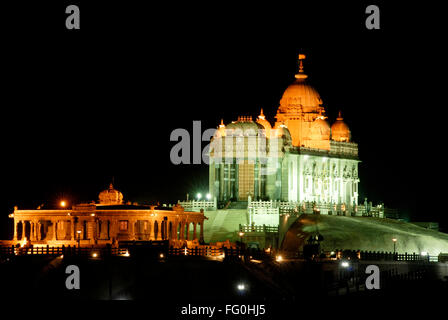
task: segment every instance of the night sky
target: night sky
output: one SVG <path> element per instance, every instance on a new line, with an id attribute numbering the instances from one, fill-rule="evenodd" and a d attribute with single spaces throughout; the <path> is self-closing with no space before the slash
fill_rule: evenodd
<path id="1" fill-rule="evenodd" d="M 222 117 L 227 124 L 241 115 L 258 116 L 261 107 L 272 124 L 283 92 L 294 79 L 297 68 L 297 53 L 302 50 L 307 56 L 304 66 L 310 82 L 321 95 L 331 124 L 340 110 L 352 133 L 353 140 L 359 144 L 360 164 L 360 199 L 367 197 L 375 203 L 382 201 L 389 207 L 398 209 L 403 217 L 417 221 L 438 221 L 447 232 L 444 178 L 445 170 L 446 109 L 444 105 L 446 66 L 445 34 L 440 17 L 435 16 L 436 8 L 392 6 L 376 1 L 381 10 L 381 30 L 367 30 L 364 25 L 366 3 L 354 1 L 330 5 L 318 2 L 311 6 L 297 1 L 295 6 L 254 3 L 250 6 L 231 5 L 226 2 L 205 5 L 193 4 L 141 5 L 107 1 L 95 3 L 79 2 L 81 13 L 81 31 L 65 30 L 65 3 L 51 1 L 44 4 L 9 4 L 2 7 L 1 31 L 2 37 L 1 108 L 2 158 L 0 239 L 7 238 L 12 224 L 8 216 L 15 206 L 33 209 L 44 203 L 48 208 L 63 198 L 72 203 L 95 200 L 114 178 L 116 188 L 123 192 L 126 200 L 172 203 L 185 198 L 186 193 L 208 192 L 208 169 L 206 165 L 173 165 L 170 161 L 170 133 L 176 128 L 184 128 L 192 132 L 192 120 L 201 120 L 203 129 L 216 127 Z"/>

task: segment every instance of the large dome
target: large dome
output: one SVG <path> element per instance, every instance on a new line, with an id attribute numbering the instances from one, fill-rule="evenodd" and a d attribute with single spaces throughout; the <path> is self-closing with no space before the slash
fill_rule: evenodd
<path id="1" fill-rule="evenodd" d="M 265 136 L 265 130 L 264 126 L 252 120 L 252 117 L 246 117 L 242 116 L 238 118 L 238 120 L 231 123 L 226 126 L 226 136 L 257 136 L 261 135 Z"/>
<path id="2" fill-rule="evenodd" d="M 318 112 L 321 107 L 322 109 L 322 100 L 318 92 L 310 85 L 306 82 L 305 78 L 297 78 L 284 92 L 280 102 L 279 113 L 294 113 L 302 111 L 303 112 Z"/>
<path id="3" fill-rule="evenodd" d="M 318 140 L 329 140 L 330 138 L 330 126 L 326 120 L 321 116 L 320 116 L 312 123 L 311 130 L 311 139 Z"/>
<path id="4" fill-rule="evenodd" d="M 266 137 L 271 137 L 271 131 L 272 127 L 269 121 L 267 120 L 266 119 L 264 114 L 263 113 L 263 109 L 261 109 L 261 112 L 256 121 L 256 122 L 264 127 L 266 135 Z"/>
<path id="5" fill-rule="evenodd" d="M 114 188 L 112 182 L 109 187 L 109 189 L 101 191 L 99 195 L 99 203 L 105 205 L 112 205 L 123 204 L 123 194 L 119 191 L 115 189 Z"/>
<path id="6" fill-rule="evenodd" d="M 349 142 L 351 138 L 351 133 L 346 123 L 344 122 L 340 111 L 338 117 L 335 122 L 331 127 L 331 132 L 332 140 L 342 142 Z"/>

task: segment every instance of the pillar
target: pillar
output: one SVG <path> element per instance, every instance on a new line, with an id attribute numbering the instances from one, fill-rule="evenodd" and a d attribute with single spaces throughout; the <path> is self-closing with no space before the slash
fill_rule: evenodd
<path id="1" fill-rule="evenodd" d="M 135 220 L 131 220 L 129 221 L 130 223 L 130 238 L 131 240 L 135 240 L 135 225 L 136 221 Z"/>
<path id="2" fill-rule="evenodd" d="M 57 239 L 57 224 L 58 224 L 57 220 L 55 221 L 52 220 L 53 228 L 53 241 L 56 241 Z"/>
<path id="3" fill-rule="evenodd" d="M 35 240 L 34 235 L 34 231 L 35 225 L 34 227 L 35 223 L 31 221 L 30 222 L 30 240 L 33 241 Z"/>
<path id="4" fill-rule="evenodd" d="M 39 233 L 38 226 L 38 221 L 35 221 L 34 224 L 34 237 L 35 241 L 38 241 L 38 231 Z"/>
<path id="5" fill-rule="evenodd" d="M 197 229 L 197 223 L 194 223 L 193 228 L 193 240 L 196 240 L 197 238 L 197 233 L 196 235 Z"/>
<path id="6" fill-rule="evenodd" d="M 13 240 L 16 241 L 17 239 L 17 235 L 18 231 L 17 233 L 18 224 L 16 219 L 14 219 L 14 235 Z"/>
<path id="7" fill-rule="evenodd" d="M 180 225 L 181 225 L 180 230 L 180 240 L 185 240 L 184 236 L 185 230 L 185 223 L 183 220 Z"/>
<path id="8" fill-rule="evenodd" d="M 41 240 L 41 224 L 39 220 L 36 224 L 36 240 L 39 241 Z"/>
<path id="9" fill-rule="evenodd" d="M 152 220 L 148 220 L 148 224 L 147 235 L 148 239 L 151 240 L 154 224 Z"/>
<path id="10" fill-rule="evenodd" d="M 21 239 L 22 241 L 25 237 L 25 233 L 26 229 L 25 221 L 24 220 L 20 221 L 22 222 L 22 234 Z"/>
<path id="11" fill-rule="evenodd" d="M 185 240 L 189 240 L 189 232 L 190 222 L 187 221 L 186 224 L 186 228 L 185 233 L 186 231 Z"/>
<path id="12" fill-rule="evenodd" d="M 75 222 L 75 218 L 76 217 L 72 218 L 71 222 L 71 226 L 70 229 L 71 227 L 70 235 L 71 241 L 75 241 L 76 240 L 76 236 L 75 233 L 76 235 Z"/>
<path id="13" fill-rule="evenodd" d="M 203 222 L 204 224 L 203 220 L 200 224 L 200 241 L 203 242 L 204 240 L 204 236 L 203 231 L 204 233 Z"/>

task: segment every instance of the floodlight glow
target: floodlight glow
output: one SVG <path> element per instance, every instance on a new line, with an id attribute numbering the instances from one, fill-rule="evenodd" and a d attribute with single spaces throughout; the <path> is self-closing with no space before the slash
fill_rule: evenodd
<path id="1" fill-rule="evenodd" d="M 237 289 L 240 291 L 244 291 L 246 288 L 244 284 L 242 283 L 241 283 L 237 285 Z"/>
<path id="2" fill-rule="evenodd" d="M 345 268 L 349 267 L 349 262 L 345 261 L 343 261 L 342 263 L 341 261 L 341 266 Z"/>
<path id="3" fill-rule="evenodd" d="M 427 256 L 428 254 L 428 252 L 424 251 L 422 251 L 421 254 L 423 256 Z"/>
<path id="4" fill-rule="evenodd" d="M 201 193 L 197 193 L 197 199 L 200 200 L 202 196 Z"/>
<path id="5" fill-rule="evenodd" d="M 207 193 L 206 196 L 207 200 L 210 200 L 211 198 L 211 197 L 210 193 Z"/>

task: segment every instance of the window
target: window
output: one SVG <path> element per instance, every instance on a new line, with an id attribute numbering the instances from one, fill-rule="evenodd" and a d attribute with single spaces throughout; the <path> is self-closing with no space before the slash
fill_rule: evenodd
<path id="1" fill-rule="evenodd" d="M 122 231 L 127 231 L 128 229 L 128 221 L 126 220 L 120 220 L 119 223 L 119 230 Z"/>

